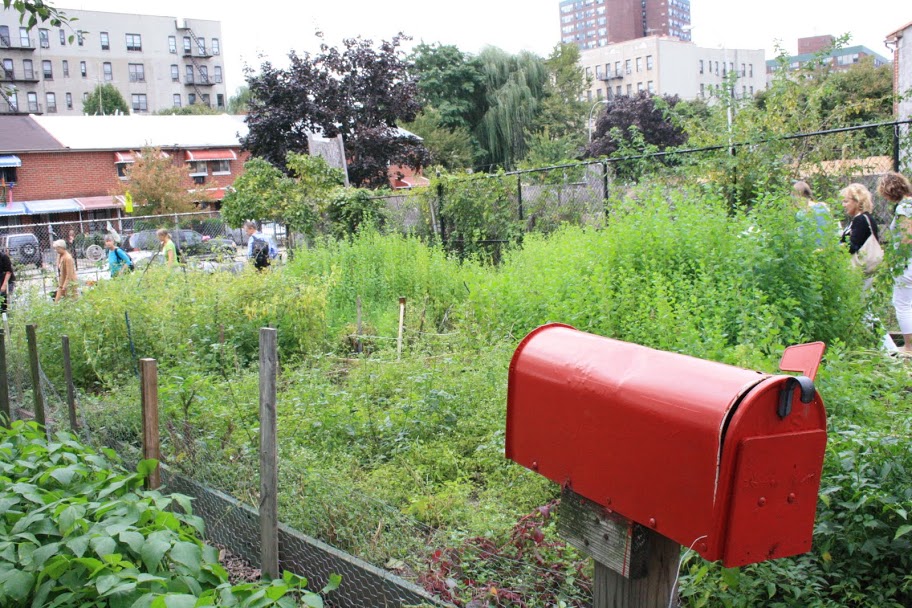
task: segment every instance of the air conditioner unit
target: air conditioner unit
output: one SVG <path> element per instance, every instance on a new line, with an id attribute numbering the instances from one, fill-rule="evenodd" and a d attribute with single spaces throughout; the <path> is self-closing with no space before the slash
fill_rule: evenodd
<path id="1" fill-rule="evenodd" d="M 183 18 L 179 18 L 175 20 L 176 25 L 176 29 L 182 30 L 185 29 L 189 29 L 189 26 L 187 22 L 187 19 Z"/>

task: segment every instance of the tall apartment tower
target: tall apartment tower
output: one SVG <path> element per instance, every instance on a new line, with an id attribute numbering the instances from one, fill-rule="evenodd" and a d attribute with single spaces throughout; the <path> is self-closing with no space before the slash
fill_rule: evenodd
<path id="1" fill-rule="evenodd" d="M 75 18 L 70 27 L 56 28 L 44 23 L 29 29 L 19 24 L 19 13 L 13 10 L 0 11 L 0 114 L 52 114 L 75 115 L 94 112 L 94 108 L 83 108 L 83 102 L 97 85 L 112 84 L 118 89 L 134 113 L 151 113 L 163 109 L 199 103 L 218 108 L 226 108 L 227 96 L 223 73 L 221 25 L 218 21 L 104 12 L 62 9 L 68 17 Z"/>
<path id="2" fill-rule="evenodd" d="M 690 0 L 560 0 L 561 39 L 564 44 L 575 44 L 582 50 L 590 49 L 653 35 L 668 36 L 684 41 L 690 41 Z"/>

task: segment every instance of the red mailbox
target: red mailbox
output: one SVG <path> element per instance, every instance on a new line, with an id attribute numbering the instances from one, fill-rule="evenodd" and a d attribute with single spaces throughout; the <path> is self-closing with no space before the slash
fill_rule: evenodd
<path id="1" fill-rule="evenodd" d="M 732 567 L 809 552 L 826 440 L 825 408 L 809 377 L 765 374 L 588 334 L 565 325 L 553 324 L 534 329 L 519 345 L 510 363 L 505 456 L 610 510 L 700 553 L 703 557 Z M 815 374 L 824 345 L 819 343 L 790 348 L 789 369 Z"/>

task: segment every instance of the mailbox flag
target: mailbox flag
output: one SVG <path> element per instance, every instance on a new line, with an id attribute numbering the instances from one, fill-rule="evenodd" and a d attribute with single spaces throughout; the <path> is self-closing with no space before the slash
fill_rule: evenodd
<path id="1" fill-rule="evenodd" d="M 126 192 L 124 198 L 124 207 L 126 213 L 133 213 L 133 198 L 131 192 Z"/>

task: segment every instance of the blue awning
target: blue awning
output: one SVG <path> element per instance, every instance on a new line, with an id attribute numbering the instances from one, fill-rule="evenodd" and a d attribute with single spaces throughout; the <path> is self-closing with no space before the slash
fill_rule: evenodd
<path id="1" fill-rule="evenodd" d="M 0 168 L 21 167 L 21 162 L 20 158 L 14 155 L 0 155 Z"/>
<path id="2" fill-rule="evenodd" d="M 13 202 L 4 204 L 0 203 L 0 216 L 5 216 L 26 215 L 27 211 L 21 202 Z"/>
<path id="3" fill-rule="evenodd" d="M 83 208 L 73 199 L 56 199 L 52 200 L 26 201 L 22 202 L 25 207 L 29 215 L 75 212 L 80 212 Z"/>

